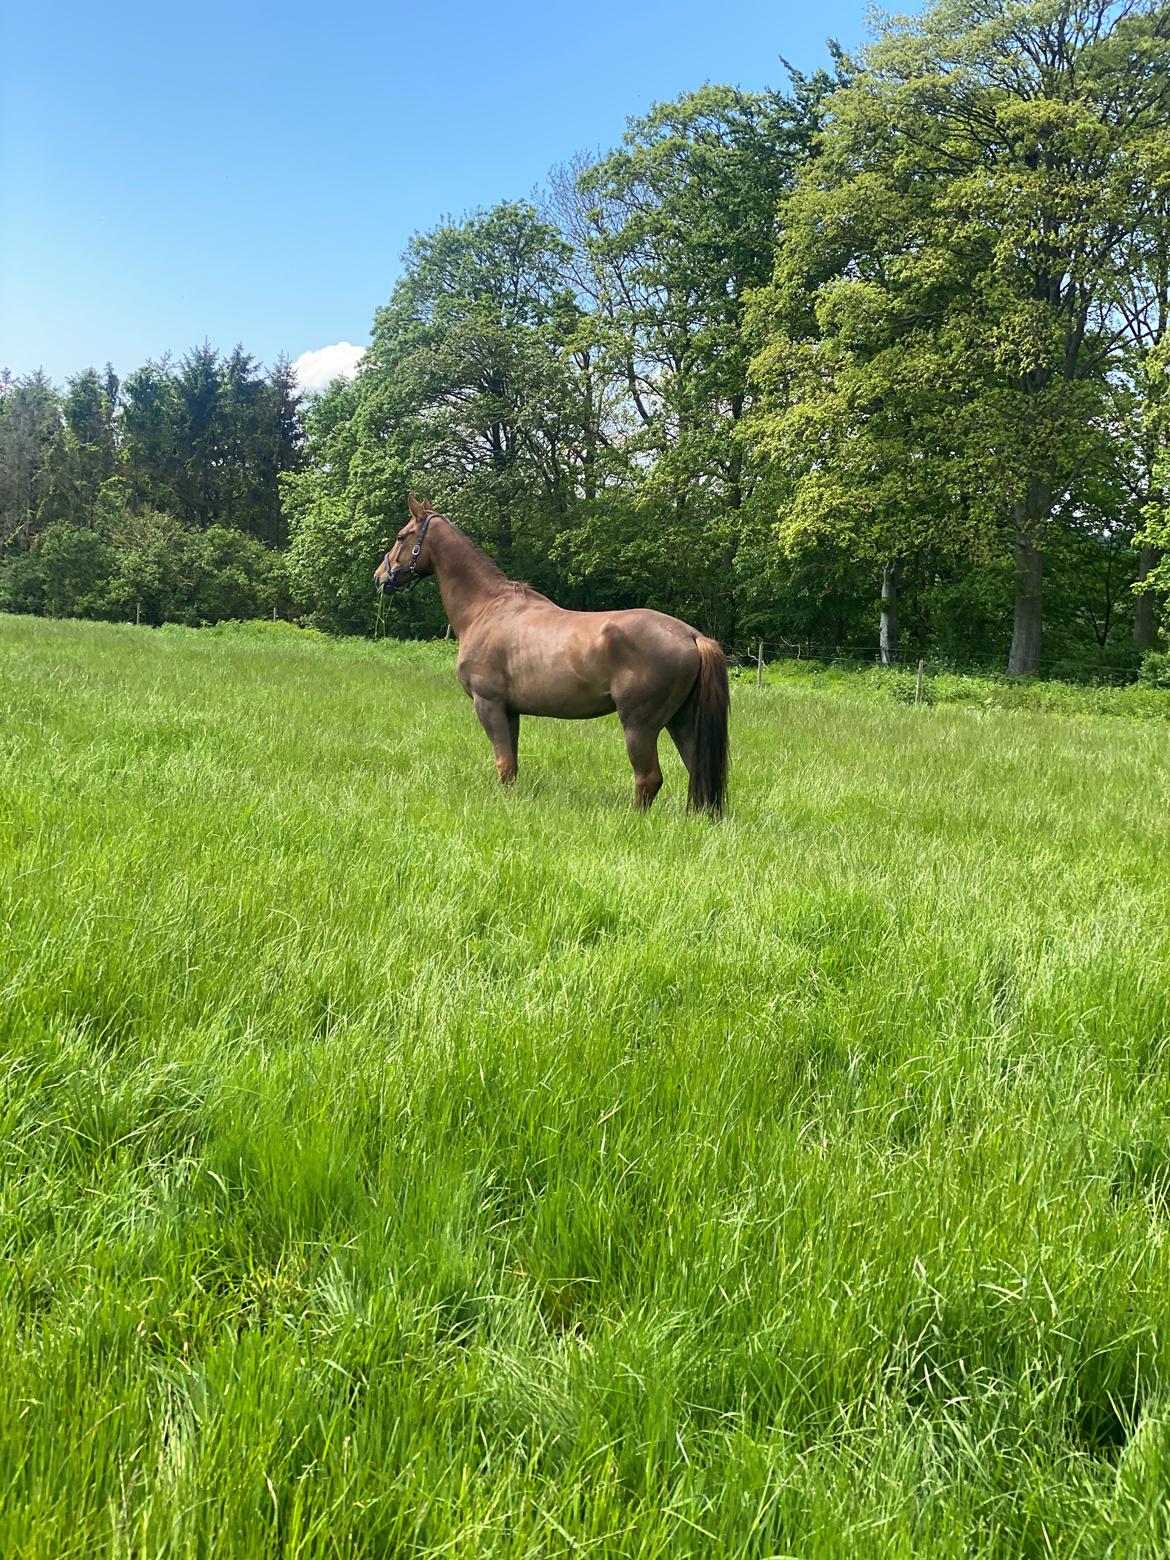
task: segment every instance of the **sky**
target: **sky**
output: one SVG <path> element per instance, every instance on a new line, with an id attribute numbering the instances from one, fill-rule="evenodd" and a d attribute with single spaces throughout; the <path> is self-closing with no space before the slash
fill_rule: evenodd
<path id="1" fill-rule="evenodd" d="M 551 167 L 580 151 L 603 151 L 619 142 L 627 117 L 711 80 L 753 88 L 784 83 L 783 56 L 805 71 L 827 62 L 826 37 L 854 47 L 865 38 L 863 0 L 827 0 L 812 6 L 790 0 L 596 0 L 589 8 L 552 3 L 444 4 L 222 0 L 187 6 L 137 0 L 63 0 L 55 6 L 0 0 L 0 365 L 20 374 L 42 366 L 55 381 L 110 360 L 122 376 L 145 361 L 207 341 L 226 352 L 239 341 L 263 363 L 296 358 L 306 387 L 351 369 L 368 337 L 374 310 L 389 298 L 408 239 L 444 217 L 532 194 Z"/>

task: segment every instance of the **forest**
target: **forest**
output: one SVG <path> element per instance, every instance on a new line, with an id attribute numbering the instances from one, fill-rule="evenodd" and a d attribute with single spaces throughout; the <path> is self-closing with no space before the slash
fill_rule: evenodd
<path id="1" fill-rule="evenodd" d="M 764 640 L 769 653 L 893 661 L 918 657 L 1018 676 L 1129 677 L 1160 645 L 1170 570 L 1170 7 L 1155 0 L 935 0 L 919 16 L 884 20 L 856 54 L 831 45 L 831 66 L 758 92 L 708 83 L 629 121 L 619 146 L 554 167 L 539 195 L 443 221 L 412 239 L 356 377 L 302 397 L 287 361 L 266 370 L 241 346 L 224 356 L 207 344 L 119 376 L 86 368 L 60 389 L 37 372 L 0 381 L 0 608 L 155 624 L 278 615 L 336 633 L 426 637 L 444 630 L 438 597 L 425 587 L 380 609 L 370 577 L 416 490 L 457 521 L 510 572 L 572 607 L 603 609 L 646 604 L 680 615 L 739 652 Z"/>

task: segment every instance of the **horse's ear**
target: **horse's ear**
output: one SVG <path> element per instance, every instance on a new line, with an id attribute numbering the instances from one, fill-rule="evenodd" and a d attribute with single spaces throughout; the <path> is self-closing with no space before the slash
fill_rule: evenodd
<path id="1" fill-rule="evenodd" d="M 408 505 L 411 516 L 417 521 L 422 519 L 427 511 L 428 506 L 419 504 L 413 494 L 408 494 Z"/>
<path id="2" fill-rule="evenodd" d="M 435 512 L 432 505 L 428 499 L 423 499 L 422 503 L 424 516 Z"/>

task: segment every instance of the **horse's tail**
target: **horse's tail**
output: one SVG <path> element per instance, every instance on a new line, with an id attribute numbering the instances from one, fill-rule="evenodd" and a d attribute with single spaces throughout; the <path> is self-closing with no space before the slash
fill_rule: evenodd
<path id="1" fill-rule="evenodd" d="M 688 809 L 706 812 L 715 819 L 721 816 L 726 798 L 729 755 L 729 686 L 726 660 L 719 643 L 705 636 L 696 634 L 696 645 L 700 659 L 699 673 L 688 700 L 693 706 L 694 734 L 694 758 L 688 793 Z"/>

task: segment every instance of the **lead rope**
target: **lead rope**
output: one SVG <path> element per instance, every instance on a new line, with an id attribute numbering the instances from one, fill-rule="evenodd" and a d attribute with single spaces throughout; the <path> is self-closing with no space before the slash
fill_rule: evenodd
<path id="1" fill-rule="evenodd" d="M 410 577 L 408 583 L 403 586 L 394 588 L 405 592 L 421 582 L 416 567 L 434 511 L 430 511 L 424 516 L 415 544 L 412 549 L 409 563 L 405 571 Z M 384 621 L 385 617 L 385 591 L 381 589 L 378 593 L 378 607 L 374 630 L 374 642 L 379 639 L 379 628 L 382 632 L 381 637 L 385 637 Z M 395 582 L 398 572 L 397 568 L 390 571 L 391 580 Z M 385 555 L 385 565 L 389 566 L 390 552 Z"/>

